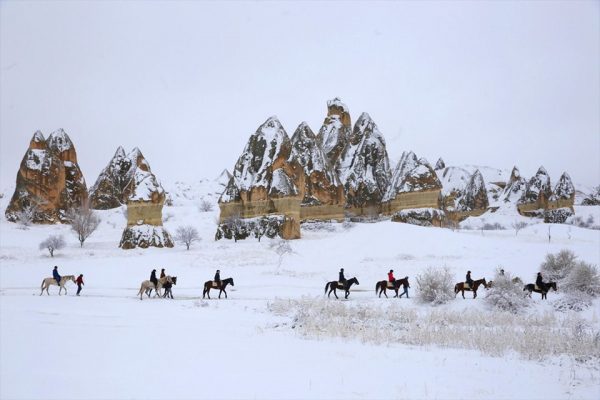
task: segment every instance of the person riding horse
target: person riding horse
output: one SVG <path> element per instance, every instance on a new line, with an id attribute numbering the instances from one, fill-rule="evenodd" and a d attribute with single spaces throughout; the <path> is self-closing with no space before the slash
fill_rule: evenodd
<path id="1" fill-rule="evenodd" d="M 541 272 L 538 272 L 535 284 L 540 290 L 543 290 L 544 286 L 543 278 Z"/>
<path id="2" fill-rule="evenodd" d="M 56 281 L 58 285 L 60 285 L 61 277 L 58 272 L 57 268 L 59 267 L 55 266 L 52 272 L 53 276 L 53 277 Z"/>
<path id="3" fill-rule="evenodd" d="M 391 269 L 388 274 L 388 283 L 389 281 L 392 285 L 391 286 L 393 287 L 393 284 L 396 280 L 393 274 L 394 271 Z"/>
<path id="4" fill-rule="evenodd" d="M 221 283 L 220 274 L 220 270 L 216 270 L 216 271 L 213 282 L 218 286 L 216 287 L 220 287 Z"/>
<path id="5" fill-rule="evenodd" d="M 344 275 L 344 268 L 341 268 L 339 273 L 339 277 L 338 281 L 343 287 L 346 283 L 346 279 Z"/>
<path id="6" fill-rule="evenodd" d="M 164 278 L 166 275 L 165 273 L 165 269 L 164 268 L 162 269 L 161 270 L 160 278 Z"/>
<path id="7" fill-rule="evenodd" d="M 471 277 L 471 271 L 469 270 L 466 275 L 466 279 L 465 281 L 471 289 L 472 287 L 473 289 L 473 281 Z"/>
<path id="8" fill-rule="evenodd" d="M 151 273 L 150 279 L 149 279 L 154 285 L 155 286 L 155 290 L 157 289 L 158 281 L 158 279 L 156 277 L 156 269 L 153 269 Z"/>

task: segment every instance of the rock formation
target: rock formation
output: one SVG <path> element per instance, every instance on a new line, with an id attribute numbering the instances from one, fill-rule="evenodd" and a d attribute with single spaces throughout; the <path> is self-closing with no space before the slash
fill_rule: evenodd
<path id="1" fill-rule="evenodd" d="M 119 146 L 110 162 L 102 171 L 94 184 L 90 190 L 90 204 L 93 209 L 110 209 L 115 208 L 127 203 L 128 194 L 125 190 L 132 178 L 132 172 L 135 167 L 134 160 L 130 157 L 126 155 L 123 148 Z M 130 155 L 132 156 L 137 150 L 136 148 Z"/>
<path id="2" fill-rule="evenodd" d="M 404 152 L 395 170 L 389 186 L 382 200 L 384 204 L 384 211 L 389 214 L 393 214 L 403 209 L 428 208 L 438 209 L 441 207 L 440 196 L 442 185 L 436 173 L 425 158 L 418 159 L 416 155 L 412 152 Z"/>
<path id="3" fill-rule="evenodd" d="M 329 163 L 327 158 L 316 137 L 308 125 L 304 122 L 299 125 L 291 139 L 291 151 L 288 161 L 299 165 L 302 169 L 293 175 L 297 176 L 295 182 L 302 200 L 301 207 L 301 220 L 324 219 L 343 220 L 345 200 L 343 187 L 335 171 Z"/>
<path id="4" fill-rule="evenodd" d="M 575 188 L 569 175 L 565 171 L 561 176 L 556 186 L 555 186 L 553 195 L 550 198 L 548 204 L 548 208 L 551 209 L 568 208 L 572 211 L 574 211 L 575 192 Z"/>
<path id="5" fill-rule="evenodd" d="M 124 249 L 155 247 L 173 247 L 173 241 L 170 235 L 162 226 L 162 208 L 165 201 L 165 191 L 152 172 L 148 163 L 139 149 L 135 148 L 127 157 L 132 163 L 125 174 L 128 179 L 123 191 L 128 194 L 127 201 L 127 226 L 124 231 L 119 246 Z"/>
<path id="6" fill-rule="evenodd" d="M 407 223 L 415 225 L 430 227 L 430 226 L 441 227 L 445 226 L 446 220 L 445 212 L 442 210 L 434 208 L 419 208 L 417 209 L 403 209 L 393 214 L 392 221 L 397 222 Z"/>
<path id="7" fill-rule="evenodd" d="M 525 179 L 521 177 L 519 169 L 515 165 L 512 170 L 511 175 L 509 179 L 500 198 L 504 203 L 512 203 L 517 202 L 523 195 L 527 185 L 527 183 Z"/>
<path id="8" fill-rule="evenodd" d="M 348 108 L 339 98 L 335 98 L 327 102 L 328 108 L 328 113 L 318 134 L 318 139 L 323 150 L 330 164 L 333 168 L 337 167 L 339 160 L 346 145 L 352 129 L 351 124 L 351 120 Z"/>
<path id="9" fill-rule="evenodd" d="M 268 215 L 284 215 L 280 229 L 280 235 L 286 239 L 300 238 L 300 204 L 302 199 L 294 179 L 300 179 L 301 167 L 294 161 L 289 160 L 291 149 L 291 142 L 279 120 L 275 116 L 266 120 L 249 139 L 245 148 L 235 165 L 233 175 L 219 201 L 220 211 L 220 224 L 231 218 L 238 218 L 245 219 Z"/>
<path id="10" fill-rule="evenodd" d="M 435 171 L 442 170 L 447 167 L 446 166 L 444 160 L 440 157 L 437 161 L 434 169 Z"/>
<path id="11" fill-rule="evenodd" d="M 24 156 L 17 174 L 16 188 L 10 203 L 5 213 L 7 219 L 15 222 L 18 218 L 18 213 L 27 209 L 33 210 L 33 223 L 47 223 L 66 222 L 65 216 L 68 209 L 80 207 L 88 198 L 88 194 L 85 180 L 78 165 L 75 147 L 69 137 L 63 130 L 59 129 L 51 134 L 46 141 L 40 131 L 35 132 L 32 138 L 28 149 Z"/>
<path id="12" fill-rule="evenodd" d="M 391 178 L 390 166 L 384 138 L 375 123 L 367 113 L 363 113 L 358 119 L 343 151 L 339 164 L 338 172 L 346 193 L 346 205 L 353 214 L 362 215 L 379 213 L 382 199 L 386 192 Z"/>
<path id="13" fill-rule="evenodd" d="M 525 189 L 521 197 L 518 202 L 518 210 L 520 214 L 533 216 L 538 214 L 538 210 L 543 210 L 548 208 L 548 202 L 552 194 L 552 190 L 549 176 L 544 167 L 540 167 L 535 175 L 528 181 Z"/>
<path id="14" fill-rule="evenodd" d="M 468 213 L 470 215 L 479 215 L 484 213 L 489 206 L 488 195 L 485 182 L 483 176 L 477 169 L 472 175 L 469 180 L 462 195 L 457 200 L 457 210 L 464 213 Z"/>

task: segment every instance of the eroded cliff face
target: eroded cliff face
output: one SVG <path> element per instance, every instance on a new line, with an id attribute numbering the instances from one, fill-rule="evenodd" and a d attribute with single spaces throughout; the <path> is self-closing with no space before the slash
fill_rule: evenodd
<path id="1" fill-rule="evenodd" d="M 549 175 L 543 166 L 538 169 L 537 172 L 527 183 L 521 197 L 518 201 L 517 207 L 520 214 L 532 216 L 538 215 L 543 210 L 548 208 L 548 202 L 552 194 L 552 189 Z"/>
<path id="2" fill-rule="evenodd" d="M 300 238 L 300 204 L 303 196 L 295 182 L 301 182 L 304 190 L 304 178 L 303 169 L 294 158 L 290 159 L 292 144 L 282 125 L 276 117 L 271 117 L 265 121 L 249 139 L 233 170 L 233 175 L 219 201 L 220 211 L 220 224 L 230 223 L 232 219 L 238 221 L 268 215 L 282 215 L 280 230 L 280 235 L 287 239 Z"/>
<path id="3" fill-rule="evenodd" d="M 339 98 L 335 98 L 327 102 L 328 113 L 319 131 L 317 138 L 320 145 L 330 165 L 335 169 L 337 169 L 340 157 L 341 157 L 352 130 L 350 113 L 348 108 Z"/>
<path id="4" fill-rule="evenodd" d="M 63 130 L 59 129 L 51 134 L 46 140 L 40 131 L 35 132 L 21 163 L 17 175 L 15 191 L 5 213 L 7 219 L 11 221 L 17 221 L 19 212 L 29 209 L 33 210 L 33 223 L 46 223 L 67 222 L 66 214 L 70 209 L 79 207 L 88 200 L 88 193 L 84 177 L 79 167 L 75 148 L 70 138 Z"/>
<path id="5" fill-rule="evenodd" d="M 166 197 L 164 189 L 156 177 L 151 171 L 150 166 L 139 149 L 135 148 L 127 157 L 130 163 L 129 167 L 124 174 L 126 181 L 123 188 L 123 192 L 127 197 L 127 225 L 123 233 L 119 247 L 125 249 L 155 247 L 174 247 L 172 238 L 168 231 L 162 227 L 162 210 Z"/>

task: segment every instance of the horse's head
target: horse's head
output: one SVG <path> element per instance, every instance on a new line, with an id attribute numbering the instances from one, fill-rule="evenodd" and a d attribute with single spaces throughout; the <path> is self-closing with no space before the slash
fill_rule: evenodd
<path id="1" fill-rule="evenodd" d="M 357 278 L 355 277 L 352 278 L 352 280 L 356 283 L 354 284 L 359 285 L 359 282 Z"/>
<path id="2" fill-rule="evenodd" d="M 230 282 L 231 286 L 234 286 L 234 283 L 233 278 L 228 278 L 228 279 Z"/>
<path id="3" fill-rule="evenodd" d="M 549 288 L 551 288 L 555 291 L 557 291 L 557 287 L 556 282 L 549 282 L 548 284 Z"/>
<path id="4" fill-rule="evenodd" d="M 173 282 L 172 277 L 167 275 L 166 277 L 165 275 L 166 282 L 170 283 L 171 285 Z"/>
<path id="5" fill-rule="evenodd" d="M 72 276 L 74 275 L 70 276 L 70 280 L 74 283 L 76 283 L 76 280 L 74 276 Z"/>
<path id="6" fill-rule="evenodd" d="M 482 283 L 486 289 L 488 289 L 488 285 L 486 280 L 484 277 L 482 280 Z"/>

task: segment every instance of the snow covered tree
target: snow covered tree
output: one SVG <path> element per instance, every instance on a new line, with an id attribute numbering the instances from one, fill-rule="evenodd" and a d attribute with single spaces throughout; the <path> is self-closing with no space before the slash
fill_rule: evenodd
<path id="1" fill-rule="evenodd" d="M 522 285 L 513 280 L 513 278 L 509 272 L 500 273 L 496 272 L 492 287 L 486 292 L 485 299 L 488 304 L 495 308 L 515 314 L 517 313 L 530 304 L 523 295 L 523 290 Z"/>
<path id="2" fill-rule="evenodd" d="M 569 292 L 581 292 L 593 297 L 596 297 L 600 295 L 600 275 L 596 266 L 579 260 L 575 265 L 566 278 L 564 282 L 565 290 Z"/>
<path id="3" fill-rule="evenodd" d="M 448 268 L 446 267 L 439 268 L 429 267 L 421 274 L 416 277 L 418 291 L 417 292 L 417 299 L 423 303 L 430 303 L 434 305 L 444 304 L 455 297 L 453 287 L 452 276 Z"/>
<path id="4" fill-rule="evenodd" d="M 199 241 L 200 239 L 198 232 L 193 226 L 187 225 L 189 226 L 184 226 L 177 228 L 175 236 L 175 240 L 180 242 L 186 245 L 188 251 L 191 244 L 195 241 Z"/>
<path id="5" fill-rule="evenodd" d="M 35 215 L 37 211 L 37 207 L 33 206 L 28 206 L 21 210 L 15 212 L 16 223 L 19 225 L 20 229 L 27 229 L 32 223 L 34 219 Z"/>
<path id="6" fill-rule="evenodd" d="M 75 209 L 71 209 L 67 214 L 68 219 L 71 221 L 71 228 L 77 235 L 81 247 L 83 247 L 84 242 L 98 227 L 101 221 L 101 219 L 97 216 L 96 212 L 89 207 L 89 204 L 85 204 L 80 207 Z"/>
<path id="7" fill-rule="evenodd" d="M 62 235 L 51 235 L 39 244 L 39 250 L 47 249 L 52 258 L 55 250 L 59 250 L 65 247 L 66 243 Z"/>
<path id="8" fill-rule="evenodd" d="M 526 222 L 522 221 L 514 221 L 516 222 L 512 223 L 512 226 L 515 231 L 515 236 L 517 236 L 519 232 L 519 231 L 528 226 L 528 225 Z"/>
<path id="9" fill-rule="evenodd" d="M 278 271 L 281 266 L 283 261 L 283 257 L 288 254 L 292 253 L 292 249 L 289 243 L 289 241 L 285 240 L 278 240 L 280 241 L 272 242 L 270 246 L 273 251 L 278 255 L 278 263 L 277 267 Z"/>
<path id="10" fill-rule="evenodd" d="M 546 281 L 560 281 L 566 277 L 575 266 L 577 257 L 571 250 L 563 249 L 557 254 L 547 254 L 545 261 L 541 264 L 540 268 L 543 276 Z"/>
<path id="11" fill-rule="evenodd" d="M 200 212 L 209 212 L 213 210 L 213 202 L 212 204 L 209 200 L 203 199 L 200 202 L 198 207 Z"/>

